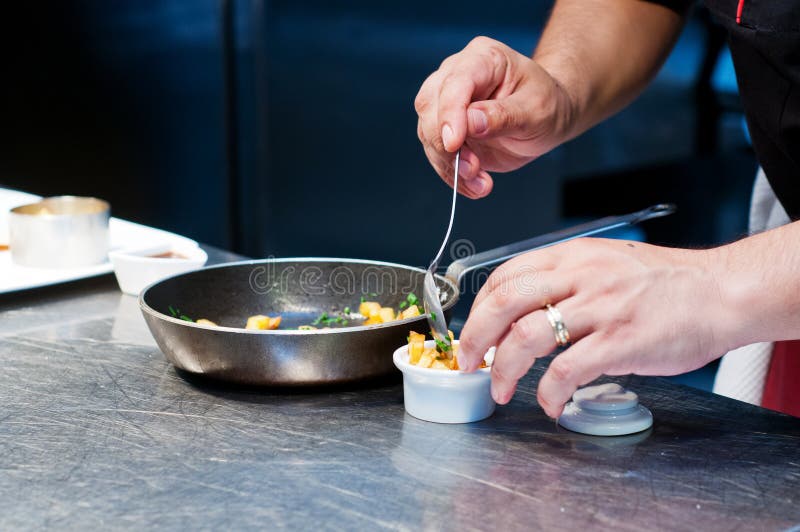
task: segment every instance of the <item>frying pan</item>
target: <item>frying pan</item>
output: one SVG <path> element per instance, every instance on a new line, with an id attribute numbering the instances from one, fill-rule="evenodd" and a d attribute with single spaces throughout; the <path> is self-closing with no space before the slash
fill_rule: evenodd
<path id="1" fill-rule="evenodd" d="M 324 312 L 340 316 L 346 307 L 357 309 L 361 296 L 396 309 L 409 293 L 422 294 L 425 270 L 409 266 L 369 260 L 321 258 L 281 258 L 223 264 L 173 276 L 150 285 L 140 295 L 139 304 L 151 333 L 168 360 L 179 369 L 213 379 L 249 385 L 292 386 L 329 385 L 381 377 L 396 372 L 391 358 L 394 350 L 406 342 L 410 331 L 426 332 L 428 327 L 424 316 L 384 324 L 336 326 L 314 330 L 297 330 L 298 326 L 311 323 Z M 465 274 L 477 268 L 493 265 L 530 250 L 636 223 L 675 212 L 673 205 L 658 205 L 628 215 L 608 217 L 473 255 L 452 262 L 445 276 L 436 276 L 446 318 L 459 298 L 459 282 Z M 281 329 L 276 330 L 247 330 L 243 328 L 248 316 L 257 314 L 282 315 Z M 171 316 L 170 307 L 195 320 L 205 318 L 216 322 L 220 327 L 208 327 Z"/>

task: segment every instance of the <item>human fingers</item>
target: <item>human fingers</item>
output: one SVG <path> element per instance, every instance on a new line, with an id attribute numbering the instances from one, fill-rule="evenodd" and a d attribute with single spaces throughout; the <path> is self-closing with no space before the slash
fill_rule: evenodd
<path id="1" fill-rule="evenodd" d="M 556 418 L 562 413 L 565 403 L 570 399 L 577 388 L 594 380 L 602 375 L 611 368 L 613 364 L 614 350 L 620 348 L 609 344 L 608 340 L 601 334 L 593 333 L 581 339 L 553 359 L 539 382 L 537 393 L 537 400 L 549 417 Z"/>
<path id="2" fill-rule="evenodd" d="M 462 147 L 468 132 L 468 123 L 467 108 L 473 100 L 487 98 L 504 82 L 509 65 L 506 51 L 507 47 L 501 43 L 485 37 L 476 37 L 463 50 L 445 61 L 440 69 L 442 76 L 437 99 L 437 113 L 444 149 L 452 153 Z"/>
<path id="3" fill-rule="evenodd" d="M 553 328 L 548 319 L 545 309 L 539 309 L 518 319 L 497 345 L 492 370 L 492 396 L 498 404 L 506 404 L 514 394 L 517 383 L 528 371 L 536 359 L 547 355 L 554 351 L 558 346 Z M 571 341 L 578 341 L 593 330 L 594 325 L 590 316 L 581 311 L 582 304 L 578 297 L 571 297 L 559 302 L 557 306 L 569 331 Z"/>
<path id="4" fill-rule="evenodd" d="M 529 272 L 524 270 L 516 273 L 514 278 L 496 288 L 478 305 L 473 307 L 460 335 L 460 358 L 463 362 L 462 366 L 466 372 L 476 369 L 487 350 L 492 346 L 496 346 L 506 334 L 513 334 L 512 325 L 524 316 L 542 308 L 548 301 L 561 301 L 571 295 L 573 288 L 570 278 L 566 276 L 556 276 L 551 273 L 543 280 L 544 274 L 531 268 Z M 544 281 L 552 288 L 546 296 L 536 286 Z"/>
<path id="5" fill-rule="evenodd" d="M 560 264 L 561 258 L 557 247 L 550 247 L 536 250 L 525 253 L 513 258 L 498 266 L 488 278 L 476 295 L 471 308 L 475 308 L 492 292 L 507 283 L 516 282 L 516 277 L 523 274 L 527 276 L 526 282 L 532 280 L 537 281 L 536 272 L 542 273 L 553 270 Z M 539 278 L 535 285 L 531 288 L 546 296 L 553 289 L 546 283 L 544 278 Z M 546 279 L 553 281 L 552 276 Z M 565 275 L 566 271 L 560 274 Z M 543 304 L 550 301 L 544 301 Z"/>
<path id="6" fill-rule="evenodd" d="M 480 165 L 480 161 L 477 155 L 465 144 L 462 147 L 460 153 L 459 176 L 461 178 L 468 181 L 476 178 L 481 170 Z"/>
<path id="7" fill-rule="evenodd" d="M 485 196 L 491 192 L 492 184 L 492 180 L 485 172 L 481 171 L 478 178 L 471 180 L 459 179 L 458 190 L 461 194 L 471 199 L 477 199 Z M 434 161 L 432 164 L 442 180 L 452 188 L 454 180 L 454 172 L 453 161 L 448 162 L 440 158 L 426 146 L 424 148 L 429 160 Z"/>

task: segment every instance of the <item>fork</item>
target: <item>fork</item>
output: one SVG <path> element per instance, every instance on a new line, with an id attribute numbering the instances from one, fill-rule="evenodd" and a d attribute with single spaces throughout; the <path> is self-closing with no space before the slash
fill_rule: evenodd
<path id="1" fill-rule="evenodd" d="M 456 153 L 454 165 L 453 194 L 449 222 L 445 236 L 440 248 L 426 271 L 423 292 L 423 304 L 432 335 L 438 344 L 451 345 L 447 325 L 442 308 L 440 291 L 435 281 L 434 275 L 436 271 L 450 237 L 453 225 L 456 205 L 459 172 L 460 154 L 460 148 Z"/>

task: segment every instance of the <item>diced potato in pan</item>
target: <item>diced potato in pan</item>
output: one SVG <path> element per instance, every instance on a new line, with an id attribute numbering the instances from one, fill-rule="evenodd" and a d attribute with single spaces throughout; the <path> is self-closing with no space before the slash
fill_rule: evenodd
<path id="1" fill-rule="evenodd" d="M 381 309 L 381 305 L 377 302 L 365 301 L 360 304 L 359 309 L 359 313 L 367 318 L 371 318 L 379 314 Z"/>
<path id="2" fill-rule="evenodd" d="M 383 323 L 394 321 L 395 319 L 395 314 L 393 309 L 389 307 L 382 307 L 379 312 L 379 315 Z"/>
<path id="3" fill-rule="evenodd" d="M 398 319 L 405 319 L 420 316 L 419 308 L 415 304 L 406 309 L 401 312 Z"/>
<path id="4" fill-rule="evenodd" d="M 352 313 L 349 307 L 322 312 L 314 321 L 308 324 L 298 325 L 297 330 L 315 330 L 319 328 L 331 328 L 351 325 L 377 325 L 421 316 L 423 312 L 420 301 L 414 293 L 408 293 L 404 299 L 400 302 L 396 309 L 388 306 L 384 307 L 377 301 L 368 301 L 362 296 L 357 313 Z M 252 330 L 274 330 L 279 328 L 281 321 L 280 315 L 274 318 L 264 315 L 255 315 L 248 318 L 245 328 Z M 173 317 L 187 321 L 194 321 L 176 308 L 170 306 L 169 311 Z M 196 322 L 208 326 L 218 326 L 213 321 L 202 319 Z M 378 297 L 378 293 L 371 293 L 368 295 Z"/>
<path id="5" fill-rule="evenodd" d="M 280 316 L 273 318 L 262 315 L 256 315 L 248 318 L 247 323 L 245 328 L 255 330 L 274 330 L 279 327 L 281 320 Z"/>
<path id="6" fill-rule="evenodd" d="M 363 325 L 369 325 L 386 323 L 396 320 L 394 309 L 390 307 L 381 307 L 379 303 L 375 302 L 362 302 L 359 308 L 359 312 L 367 318 Z"/>

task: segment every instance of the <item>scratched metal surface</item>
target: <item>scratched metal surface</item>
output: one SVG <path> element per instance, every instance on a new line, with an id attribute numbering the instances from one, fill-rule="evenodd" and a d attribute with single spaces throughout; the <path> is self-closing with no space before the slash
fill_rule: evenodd
<path id="1" fill-rule="evenodd" d="M 404 414 L 401 387 L 396 384 L 310 393 L 233 389 L 185 380 L 167 364 L 148 334 L 133 298 L 120 294 L 109 277 L 0 299 L 0 529 L 62 529 L 173 528 L 177 529 L 276 528 L 335 530 L 372 529 L 575 529 L 586 528 L 704 530 L 781 530 L 800 523 L 800 421 L 654 378 L 622 378 L 654 412 L 655 426 L 649 433 L 622 439 L 581 437 L 557 428 L 535 405 L 535 386 L 542 369 L 538 365 L 523 382 L 515 399 L 488 420 L 470 425 L 444 426 L 419 421 Z"/>

